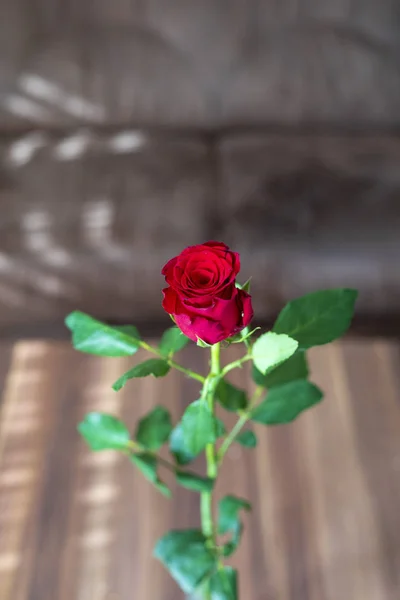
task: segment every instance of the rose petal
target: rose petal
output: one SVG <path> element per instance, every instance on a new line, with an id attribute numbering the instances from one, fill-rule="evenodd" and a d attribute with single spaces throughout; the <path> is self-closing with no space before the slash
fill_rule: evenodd
<path id="1" fill-rule="evenodd" d="M 188 299 L 182 300 L 181 307 L 181 312 L 185 313 L 190 316 L 193 322 L 195 317 L 200 317 L 220 324 L 223 330 L 227 331 L 226 337 L 230 336 L 232 331 L 241 326 L 241 313 L 237 303 L 235 290 L 234 296 L 228 300 L 218 298 L 196 299 Z"/>
<path id="2" fill-rule="evenodd" d="M 238 290 L 237 301 L 239 309 L 241 313 L 241 323 L 240 330 L 247 326 L 251 321 L 254 315 L 251 296 L 243 290 Z"/>
<path id="3" fill-rule="evenodd" d="M 211 345 L 219 342 L 226 338 L 225 332 L 220 323 L 208 319 L 204 317 L 195 317 L 194 319 L 190 319 L 187 315 L 180 315 L 175 317 L 176 323 L 177 325 L 187 337 L 197 342 L 198 338 Z"/>
<path id="4" fill-rule="evenodd" d="M 197 342 L 197 338 L 192 325 L 192 319 L 186 314 L 175 314 L 174 319 L 176 324 L 187 337 L 196 342 Z"/>
<path id="5" fill-rule="evenodd" d="M 177 257 L 174 257 L 167 262 L 162 269 L 161 273 L 166 279 L 172 277 L 173 275 L 173 271 L 176 263 L 178 259 Z"/>
<path id="6" fill-rule="evenodd" d="M 177 311 L 178 297 L 176 292 L 173 288 L 169 287 L 163 289 L 162 292 L 164 296 L 162 303 L 164 310 L 169 314 L 175 314 Z"/>
<path id="7" fill-rule="evenodd" d="M 209 241 L 202 244 L 204 246 L 216 248 L 221 248 L 225 250 L 230 251 L 229 247 L 224 243 L 223 242 L 213 241 Z"/>
<path id="8" fill-rule="evenodd" d="M 201 296 L 197 296 L 194 298 L 185 298 L 181 300 L 182 310 L 183 310 L 191 314 L 202 314 L 203 309 L 209 309 L 213 307 L 215 300 L 212 296 L 206 295 Z"/>
<path id="9" fill-rule="evenodd" d="M 196 286 L 201 288 L 209 286 L 210 281 L 210 277 L 209 275 L 205 270 L 199 269 L 192 274 L 192 283 Z"/>
<path id="10" fill-rule="evenodd" d="M 240 267 L 240 258 L 238 253 L 232 251 L 222 242 L 211 241 L 195 246 L 191 246 L 183 250 L 179 256 L 172 259 L 164 266 L 162 273 L 170 287 L 164 290 L 163 308 L 178 320 L 183 331 L 192 339 L 199 337 L 209 343 L 215 343 L 229 336 L 243 328 L 251 319 L 252 315 L 251 298 L 245 292 L 239 293 L 235 286 L 235 279 Z"/>
<path id="11" fill-rule="evenodd" d="M 199 338 L 210 344 L 214 344 L 237 333 L 251 322 L 253 314 L 250 294 L 233 286 L 230 290 L 230 297 L 225 299 L 209 297 L 182 299 L 174 291 L 171 297 L 175 299 L 175 310 L 174 317 L 177 325 L 189 338 L 195 341 Z M 170 296 L 168 291 L 165 296 Z"/>

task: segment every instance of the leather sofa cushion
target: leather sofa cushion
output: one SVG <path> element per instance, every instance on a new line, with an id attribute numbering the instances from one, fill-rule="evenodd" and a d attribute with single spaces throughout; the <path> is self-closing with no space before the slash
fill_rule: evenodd
<path id="1" fill-rule="evenodd" d="M 40 0 L 29 13 L 24 2 L 3 0 L 5 17 L 0 24 L 0 123 L 0 127 L 94 125 L 104 124 L 150 126 L 211 127 L 270 124 L 329 123 L 349 126 L 384 125 L 400 122 L 399 10 L 397 0 L 370 0 L 350 6 L 347 0 L 311 0 L 296 7 L 291 0 L 272 2 L 268 0 L 184 0 L 160 1 L 98 0 L 89 4 L 75 0 Z"/>

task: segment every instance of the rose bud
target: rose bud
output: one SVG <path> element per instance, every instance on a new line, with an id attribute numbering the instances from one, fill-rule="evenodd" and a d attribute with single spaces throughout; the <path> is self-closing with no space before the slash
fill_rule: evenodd
<path id="1" fill-rule="evenodd" d="M 251 297 L 248 293 L 236 287 L 235 281 L 240 268 L 240 259 L 239 254 L 230 250 L 223 242 L 210 241 L 205 243 L 184 249 L 179 256 L 173 258 L 163 267 L 162 272 L 169 287 L 163 290 L 164 298 L 162 304 L 165 311 L 171 315 L 182 332 L 193 341 L 201 340 L 211 345 L 233 336 L 249 324 L 253 316 Z"/>

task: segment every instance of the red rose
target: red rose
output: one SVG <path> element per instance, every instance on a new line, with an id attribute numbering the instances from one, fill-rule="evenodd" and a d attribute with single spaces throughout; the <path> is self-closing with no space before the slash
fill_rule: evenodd
<path id="1" fill-rule="evenodd" d="M 188 247 L 178 256 L 170 260 L 161 271 L 169 287 L 164 289 L 163 307 L 174 319 L 177 325 L 187 337 L 195 341 L 199 338 L 209 344 L 214 344 L 237 333 L 250 323 L 253 313 L 250 294 L 235 287 L 235 280 L 240 268 L 240 258 L 238 253 L 232 252 L 224 243 L 213 241 L 202 244 Z"/>

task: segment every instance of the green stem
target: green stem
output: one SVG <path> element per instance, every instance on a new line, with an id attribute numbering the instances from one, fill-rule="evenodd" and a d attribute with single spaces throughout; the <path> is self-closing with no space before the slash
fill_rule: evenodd
<path id="1" fill-rule="evenodd" d="M 243 427 L 249 419 L 249 415 L 247 413 L 243 413 L 232 429 L 220 447 L 217 454 L 218 462 L 221 463 L 223 458 L 230 446 L 233 442 Z"/>
<path id="2" fill-rule="evenodd" d="M 251 354 L 246 354 L 245 356 L 227 365 L 220 373 L 221 377 L 224 377 L 227 373 L 236 368 L 241 368 L 244 362 L 251 360 L 252 360 L 252 358 Z"/>
<path id="3" fill-rule="evenodd" d="M 151 353 L 156 355 L 165 360 L 169 365 L 171 367 L 185 374 L 189 377 L 198 381 L 204 385 L 206 378 L 200 374 L 184 367 L 170 358 L 164 356 L 159 352 L 157 348 L 155 348 L 146 342 L 141 340 L 140 339 L 139 343 L 141 347 Z"/>
<path id="4" fill-rule="evenodd" d="M 221 371 L 220 362 L 220 343 L 211 346 L 211 367 L 209 375 L 205 382 L 203 390 L 203 401 L 207 402 L 209 408 L 213 416 L 215 411 L 214 400 L 215 389 L 218 382 Z M 213 518 L 213 509 L 212 492 L 203 492 L 201 495 L 201 521 L 203 534 L 210 540 L 215 548 L 216 543 L 216 533 Z M 218 473 L 218 465 L 216 453 L 215 443 L 206 445 L 207 475 L 212 478 L 216 478 Z M 211 600 L 211 593 L 206 584 L 205 595 L 205 600 Z"/>
<path id="5" fill-rule="evenodd" d="M 262 387 L 258 385 L 250 401 L 247 409 L 240 417 L 220 447 L 218 451 L 217 456 L 218 464 L 222 464 L 221 463 L 227 451 L 243 427 L 251 417 L 251 411 L 254 407 L 260 397 L 266 390 Z"/>
<path id="6" fill-rule="evenodd" d="M 205 379 L 202 375 L 184 367 L 181 365 L 170 359 L 166 359 L 169 365 L 179 371 L 185 374 L 189 377 L 198 381 L 204 384 L 205 380 Z"/>
<path id="7" fill-rule="evenodd" d="M 176 466 L 158 455 L 157 452 L 147 449 L 140 444 L 133 440 L 128 441 L 128 447 L 131 451 L 140 453 L 144 453 L 152 456 L 156 458 L 159 464 L 163 466 L 174 473 L 176 472 Z"/>

